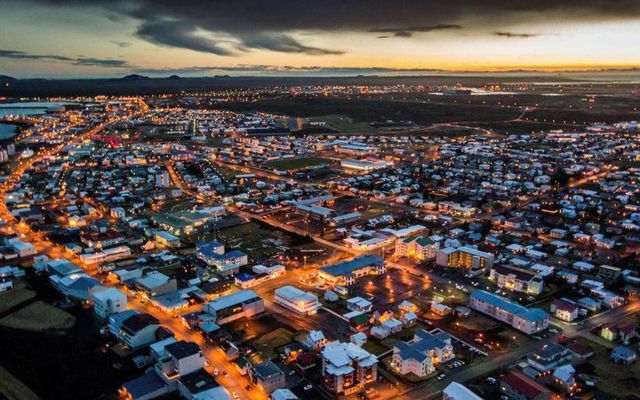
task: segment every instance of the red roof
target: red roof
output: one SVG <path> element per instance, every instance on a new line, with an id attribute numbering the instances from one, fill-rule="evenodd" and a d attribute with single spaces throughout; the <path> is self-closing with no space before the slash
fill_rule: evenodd
<path id="1" fill-rule="evenodd" d="M 571 343 L 566 346 L 570 351 L 571 351 L 576 354 L 583 356 L 593 353 L 593 350 L 589 347 L 585 345 L 578 343 Z"/>
<path id="2" fill-rule="evenodd" d="M 549 390 L 543 386 L 532 379 L 526 376 L 519 372 L 511 371 L 502 378 L 502 381 L 511 387 L 511 388 L 525 396 L 526 398 L 530 399 L 534 398 L 542 393 L 549 392 Z"/>
<path id="3" fill-rule="evenodd" d="M 558 309 L 571 312 L 576 308 L 576 305 L 561 299 L 554 299 L 553 301 L 553 305 Z"/>

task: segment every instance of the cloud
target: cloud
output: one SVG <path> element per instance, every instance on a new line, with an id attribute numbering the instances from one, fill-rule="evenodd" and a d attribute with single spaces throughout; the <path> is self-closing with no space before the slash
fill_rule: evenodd
<path id="1" fill-rule="evenodd" d="M 407 27 L 393 28 L 375 28 L 369 29 L 369 32 L 376 33 L 383 33 L 392 34 L 393 37 L 412 37 L 416 33 L 425 33 L 437 31 L 450 30 L 456 30 L 464 28 L 460 25 L 456 24 L 436 24 L 438 25 L 422 26 Z M 389 38 L 389 35 L 384 35 L 382 36 L 378 36 L 378 38 Z"/>
<path id="2" fill-rule="evenodd" d="M 127 61 L 111 59 L 102 59 L 87 57 L 79 57 L 75 58 L 66 56 L 52 55 L 32 54 L 21 51 L 9 50 L 4 50 L 0 49 L 0 58 L 47 61 L 66 62 L 76 66 L 93 66 L 123 68 L 132 66 Z"/>
<path id="3" fill-rule="evenodd" d="M 236 54 L 234 52 L 224 48 L 212 39 L 199 35 L 194 26 L 186 21 L 167 21 L 161 20 L 143 23 L 138 29 L 136 33 L 138 36 L 150 42 L 160 45 L 187 49 L 195 51 L 227 56 Z"/>
<path id="4" fill-rule="evenodd" d="M 500 31 L 493 32 L 493 35 L 496 36 L 508 38 L 529 38 L 541 36 L 541 34 L 535 33 L 521 33 L 509 32 L 501 31 Z"/>
<path id="5" fill-rule="evenodd" d="M 243 48 L 254 49 L 261 49 L 280 52 L 291 53 L 302 53 L 312 55 L 340 55 L 345 53 L 343 51 L 326 49 L 304 45 L 295 39 L 287 35 L 281 34 L 266 33 L 262 34 L 254 34 L 241 36 Z"/>
<path id="6" fill-rule="evenodd" d="M 132 44 L 131 42 L 123 41 L 111 41 L 109 42 L 121 48 L 126 48 L 132 46 Z"/>

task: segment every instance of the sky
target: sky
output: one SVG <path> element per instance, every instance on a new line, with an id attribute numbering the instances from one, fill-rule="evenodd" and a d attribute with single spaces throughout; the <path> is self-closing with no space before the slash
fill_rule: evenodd
<path id="1" fill-rule="evenodd" d="M 628 69 L 640 66 L 640 0 L 526 0 L 415 0 L 393 1 L 369 0 L 77 0 L 0 0 L 0 74 L 21 78 L 42 77 L 48 78 L 109 77 L 137 73 L 151 76 L 262 75 L 289 75 L 344 76 L 364 74 L 389 75 L 415 75 L 446 71 L 569 70 Z"/>

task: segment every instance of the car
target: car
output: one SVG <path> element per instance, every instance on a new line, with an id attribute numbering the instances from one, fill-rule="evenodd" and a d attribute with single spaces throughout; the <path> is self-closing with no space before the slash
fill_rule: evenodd
<path id="1" fill-rule="evenodd" d="M 439 375 L 437 379 L 439 381 L 440 381 L 446 378 L 446 374 L 442 373 L 444 374 Z"/>
<path id="2" fill-rule="evenodd" d="M 489 377 L 486 379 L 489 384 L 493 384 L 497 383 L 497 380 L 496 379 L 492 377 Z"/>
<path id="3" fill-rule="evenodd" d="M 219 372 L 219 371 L 217 368 L 213 370 L 213 374 L 214 376 L 218 376 Z"/>
<path id="4" fill-rule="evenodd" d="M 303 389 L 303 390 L 307 391 L 312 389 L 314 387 L 310 384 L 308 384 L 304 386 Z"/>

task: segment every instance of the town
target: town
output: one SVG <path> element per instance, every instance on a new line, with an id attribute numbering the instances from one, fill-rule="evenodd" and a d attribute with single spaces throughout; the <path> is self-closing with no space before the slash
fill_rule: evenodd
<path id="1" fill-rule="evenodd" d="M 20 132 L 0 149 L 0 333 L 1 341 L 16 351 L 12 372 L 21 378 L 14 391 L 48 390 L 60 399 L 74 386 L 75 398 L 224 400 L 231 399 L 517 399 L 623 398 L 638 394 L 640 283 L 640 122 L 591 122 L 574 129 L 542 129 L 514 134 L 468 124 L 437 124 L 428 128 L 418 121 L 388 121 L 368 125 L 337 115 L 306 117 L 277 112 L 233 110 L 222 106 L 231 101 L 250 104 L 270 95 L 319 97 L 394 96 L 423 99 L 431 89 L 430 101 L 462 101 L 504 89 L 408 85 L 319 85 L 217 91 L 151 96 L 97 96 L 23 100 L 13 103 L 45 108 L 36 113 L 4 113 L 2 120 L 20 127 Z M 520 122 L 528 121 L 534 106 L 500 104 Z M 64 335 L 66 345 L 59 344 L 42 332 Z M 528 92 L 533 86 L 521 84 L 508 90 Z M 19 373 L 32 369 L 32 378 Z"/>

